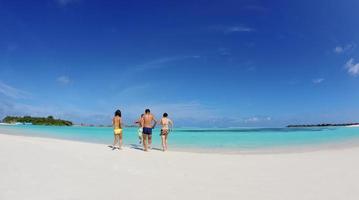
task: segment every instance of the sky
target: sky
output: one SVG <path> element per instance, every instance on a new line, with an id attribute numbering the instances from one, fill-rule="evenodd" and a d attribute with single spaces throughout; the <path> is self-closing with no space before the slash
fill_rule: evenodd
<path id="1" fill-rule="evenodd" d="M 301 124 L 359 122 L 359 22 L 357 14 L 359 1 L 355 0 L 338 1 L 334 0 L 299 1 L 277 0 L 270 1 L 250 0 L 212 0 L 170 1 L 166 0 L 144 1 L 54 0 L 22 1 L 0 0 L 0 118 L 9 115 L 53 116 L 57 118 L 72 120 L 76 123 L 99 124 L 110 124 L 114 111 L 120 109 L 127 124 L 131 124 L 147 107 L 159 118 L 166 111 L 178 127 L 278 127 L 290 124 Z"/>

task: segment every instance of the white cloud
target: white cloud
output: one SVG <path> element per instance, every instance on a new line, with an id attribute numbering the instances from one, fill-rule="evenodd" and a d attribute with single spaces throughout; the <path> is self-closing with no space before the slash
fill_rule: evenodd
<path id="1" fill-rule="evenodd" d="M 125 124 L 133 124 L 133 121 L 137 119 L 144 111 L 148 107 L 158 120 L 164 112 L 168 113 L 170 118 L 175 121 L 176 125 L 181 126 L 185 125 L 188 126 L 202 126 L 206 125 L 211 126 L 216 124 L 212 124 L 213 120 L 221 118 L 219 113 L 217 109 L 208 106 L 195 101 L 176 102 L 172 103 L 164 102 L 146 102 L 142 101 L 140 102 L 120 103 L 114 104 L 105 109 L 100 112 L 105 113 L 110 113 L 111 116 L 115 109 L 120 109 L 123 114 Z"/>
<path id="2" fill-rule="evenodd" d="M 41 116 L 56 115 L 56 112 L 53 112 L 56 110 L 49 110 L 49 107 L 45 106 L 38 106 L 30 105 L 22 103 L 14 102 L 8 102 L 6 103 L 2 102 L 2 104 L 1 109 L 3 113 L 0 114 L 13 115 L 18 115 L 22 116 L 26 115 L 37 116 Z"/>
<path id="3" fill-rule="evenodd" d="M 144 109 L 148 108 L 159 117 L 163 112 L 167 112 L 170 115 L 176 119 L 194 119 L 202 121 L 203 120 L 207 120 L 217 115 L 215 109 L 210 108 L 200 103 L 195 101 L 190 102 L 168 103 L 149 103 L 141 105 L 138 104 L 134 105 L 129 105 L 125 106 L 127 111 L 124 111 L 131 116 L 137 116 L 145 111 Z"/>
<path id="4" fill-rule="evenodd" d="M 13 87 L 4 83 L 0 81 L 0 94 L 2 94 L 8 97 L 16 99 L 22 99 L 27 98 L 31 95 L 30 94 L 26 92 Z"/>
<path id="5" fill-rule="evenodd" d="M 236 33 L 243 32 L 252 32 L 256 30 L 254 29 L 246 26 L 240 25 L 236 26 L 213 26 L 209 28 L 216 31 L 222 32 L 226 34 Z"/>
<path id="6" fill-rule="evenodd" d="M 252 122 L 258 122 L 259 120 L 259 118 L 257 117 L 251 117 L 247 119 L 245 119 L 245 123 Z"/>
<path id="7" fill-rule="evenodd" d="M 127 87 L 119 91 L 119 92 L 116 96 L 123 100 L 124 99 L 128 98 L 131 99 L 146 91 L 150 90 L 150 84 L 146 83 L 144 83 L 140 85 L 135 85 Z"/>
<path id="8" fill-rule="evenodd" d="M 138 73 L 150 70 L 154 70 L 159 69 L 168 68 L 172 67 L 171 63 L 173 62 L 182 61 L 189 59 L 198 59 L 202 57 L 198 55 L 194 55 L 192 56 L 180 56 L 164 57 L 157 59 L 152 60 L 141 64 L 132 66 L 128 66 L 126 70 L 123 71 L 121 76 L 123 80 L 124 79 L 132 78 L 133 76 L 138 74 Z"/>
<path id="9" fill-rule="evenodd" d="M 219 48 L 218 51 L 221 56 L 230 56 L 231 54 L 231 52 L 229 48 Z"/>
<path id="10" fill-rule="evenodd" d="M 225 33 L 229 33 L 240 32 L 250 32 L 254 31 L 254 29 L 244 26 L 231 26 L 233 27 L 228 27 L 224 29 Z"/>
<path id="11" fill-rule="evenodd" d="M 321 83 L 326 79 L 322 78 L 316 78 L 318 79 L 314 79 L 311 81 L 315 84 L 320 84 Z"/>
<path id="12" fill-rule="evenodd" d="M 113 115 L 113 111 L 117 109 L 121 109 L 124 119 L 124 124 L 133 124 L 133 122 L 146 108 L 150 108 L 158 120 L 162 115 L 163 112 L 167 112 L 170 118 L 174 120 L 176 127 L 186 126 L 187 127 L 237 127 L 251 125 L 265 124 L 271 121 L 271 117 L 261 116 L 255 116 L 247 118 L 231 116 L 224 117 L 221 110 L 203 104 L 196 101 L 169 103 L 149 103 L 123 104 L 115 106 L 108 103 L 106 108 L 102 109 L 97 108 L 93 109 L 80 108 L 76 105 L 68 104 L 64 106 L 49 104 L 33 105 L 21 103 L 15 101 L 0 99 L 0 117 L 3 117 L 7 115 L 16 115 L 21 116 L 25 115 L 38 116 L 46 116 L 51 115 L 57 118 L 67 119 L 76 123 L 97 124 L 102 124 L 106 125 L 111 123 L 111 119 Z"/>
<path id="13" fill-rule="evenodd" d="M 61 76 L 57 78 L 56 81 L 64 85 L 66 85 L 70 83 L 71 83 L 71 79 L 67 76 Z"/>
<path id="14" fill-rule="evenodd" d="M 334 48 L 334 52 L 339 54 L 343 52 L 344 51 L 343 47 L 339 46 L 338 46 Z"/>
<path id="15" fill-rule="evenodd" d="M 145 70 L 158 68 L 162 68 L 163 66 L 163 64 L 179 60 L 183 59 L 185 57 L 175 56 L 173 57 L 165 57 L 153 60 L 142 64 L 135 67 L 136 70 Z"/>
<path id="16" fill-rule="evenodd" d="M 179 61 L 187 59 L 192 59 L 190 58 L 196 59 L 201 57 L 197 55 L 193 56 L 181 56 L 165 57 L 153 60 L 136 66 L 135 69 L 138 71 L 153 69 L 162 68 L 166 67 L 164 64 L 176 61 Z"/>
<path id="17" fill-rule="evenodd" d="M 37 117 L 45 117 L 51 115 L 55 117 L 72 121 L 76 123 L 80 123 L 85 122 L 85 123 L 104 124 L 110 124 L 111 114 L 113 113 L 108 112 L 106 113 L 102 111 L 95 111 L 87 109 L 79 109 L 78 106 L 68 105 L 63 107 L 51 104 L 51 105 L 42 104 L 40 105 L 31 105 L 27 103 L 20 103 L 15 101 L 0 99 L 0 119 L 8 115 L 13 116 L 13 115 L 18 116 L 23 116 L 27 115 Z"/>
<path id="18" fill-rule="evenodd" d="M 252 117 L 246 118 L 242 121 L 245 123 L 256 123 L 270 121 L 272 120 L 272 118 L 267 116 L 268 117 L 254 116 Z"/>
<path id="19" fill-rule="evenodd" d="M 347 52 L 348 52 L 356 48 L 356 44 L 352 43 L 354 44 L 350 44 L 341 46 L 336 46 L 333 50 L 333 52 L 337 54 L 341 54 Z"/>
<path id="20" fill-rule="evenodd" d="M 359 63 L 354 63 L 354 59 L 352 58 L 345 64 L 345 68 L 346 68 L 348 73 L 353 76 L 355 76 L 359 75 Z"/>

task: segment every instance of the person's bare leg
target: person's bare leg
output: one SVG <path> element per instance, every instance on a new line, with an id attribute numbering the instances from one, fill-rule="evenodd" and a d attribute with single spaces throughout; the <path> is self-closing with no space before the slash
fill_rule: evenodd
<path id="1" fill-rule="evenodd" d="M 114 140 L 112 148 L 114 149 L 116 147 L 117 141 L 117 136 L 118 135 L 114 134 Z"/>
<path id="2" fill-rule="evenodd" d="M 119 134 L 119 149 L 122 149 L 122 134 L 123 133 Z"/>
<path id="3" fill-rule="evenodd" d="M 148 151 L 147 146 L 147 140 L 146 142 L 147 138 L 146 134 L 143 134 L 142 139 L 143 139 L 143 143 L 144 151 Z"/>
<path id="4" fill-rule="evenodd" d="M 168 139 L 168 133 L 166 134 L 164 140 L 165 138 L 165 148 L 167 152 L 168 149 L 168 142 L 167 137 Z"/>
<path id="5" fill-rule="evenodd" d="M 117 139 L 117 143 L 118 147 L 116 148 L 119 148 L 120 147 L 119 142 L 119 134 L 116 135 Z"/>
<path id="6" fill-rule="evenodd" d="M 163 151 L 167 150 L 166 149 L 165 140 L 165 135 L 161 135 L 162 145 Z"/>
<path id="7" fill-rule="evenodd" d="M 148 135 L 148 146 L 150 150 L 152 146 L 152 135 Z"/>

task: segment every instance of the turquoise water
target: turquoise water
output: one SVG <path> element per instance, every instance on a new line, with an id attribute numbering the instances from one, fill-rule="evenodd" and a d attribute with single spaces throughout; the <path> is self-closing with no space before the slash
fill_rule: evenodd
<path id="1" fill-rule="evenodd" d="M 170 148 L 185 150 L 196 150 L 194 149 L 217 151 L 225 150 L 230 151 L 268 149 L 284 147 L 298 147 L 307 145 L 331 144 L 355 141 L 359 141 L 359 128 L 333 127 L 327 128 L 247 128 L 225 129 L 175 129 L 169 136 L 169 142 Z M 64 127 L 42 126 L 20 125 L 16 126 L 0 126 L 3 133 L 30 136 L 37 136 L 80 141 L 105 144 L 111 144 L 113 140 L 113 132 L 112 128 L 104 127 Z M 124 128 L 124 145 L 132 147 L 138 146 L 137 132 L 137 128 Z M 160 149 L 160 143 L 159 130 L 155 128 L 153 136 L 153 146 Z"/>

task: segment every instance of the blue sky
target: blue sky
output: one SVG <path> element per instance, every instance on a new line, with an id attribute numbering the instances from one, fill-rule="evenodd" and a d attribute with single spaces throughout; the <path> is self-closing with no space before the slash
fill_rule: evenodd
<path id="1" fill-rule="evenodd" d="M 53 116 L 72 120 L 77 123 L 108 124 L 115 109 L 122 109 L 126 123 L 131 123 L 147 106 L 159 117 L 161 113 L 168 112 L 178 126 L 232 127 L 237 126 L 281 126 L 294 123 L 349 122 L 354 121 L 359 122 L 359 21 L 357 17 L 359 2 L 354 0 L 340 2 L 332 0 L 274 1 L 237 0 L 233 1 L 118 1 L 76 0 L 9 1 L 0 1 L 0 116 L 13 115 Z"/>

